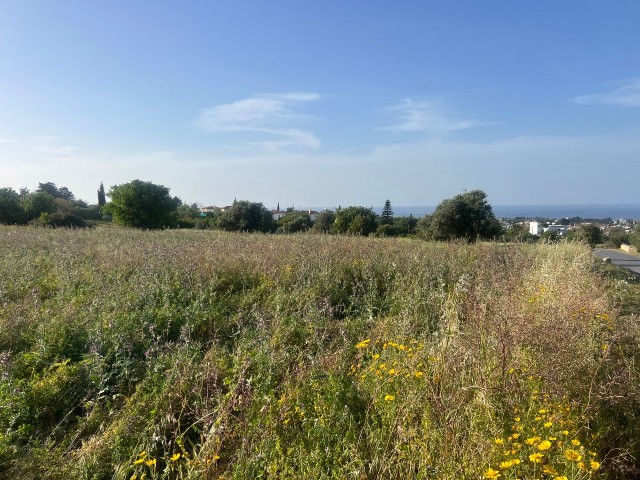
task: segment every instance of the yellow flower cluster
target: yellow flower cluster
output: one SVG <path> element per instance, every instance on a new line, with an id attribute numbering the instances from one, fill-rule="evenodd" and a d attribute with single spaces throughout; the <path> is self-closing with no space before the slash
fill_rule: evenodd
<path id="1" fill-rule="evenodd" d="M 194 465 L 201 462 L 190 458 L 190 454 L 184 450 L 184 446 L 182 440 L 178 439 L 174 448 L 181 450 L 170 455 L 157 457 L 152 456 L 145 450 L 141 451 L 132 462 L 131 467 L 133 471 L 128 480 L 147 480 L 147 478 L 157 478 L 157 476 L 173 472 L 174 474 L 189 465 Z M 159 466 L 158 460 L 162 461 Z"/>
<path id="2" fill-rule="evenodd" d="M 373 397 L 380 399 L 385 403 L 392 402 L 399 395 L 403 395 L 403 390 L 417 380 L 427 380 L 429 376 L 429 363 L 433 363 L 436 359 L 428 355 L 423 349 L 423 344 L 416 340 L 410 339 L 403 342 L 397 342 L 392 340 L 382 341 L 373 341 L 368 337 L 355 344 L 355 349 L 360 352 L 358 356 L 359 362 L 350 366 L 350 375 L 358 379 L 359 383 L 368 390 L 372 390 Z"/>
<path id="3" fill-rule="evenodd" d="M 484 478 L 497 478 L 501 476 L 505 478 L 538 478 L 541 473 L 555 480 L 583 479 L 591 476 L 599 470 L 602 465 L 595 458 L 595 452 L 588 451 L 577 437 L 578 433 L 576 418 L 570 405 L 565 399 L 559 402 L 552 401 L 549 395 L 540 394 L 539 390 L 533 390 L 528 408 L 522 410 L 515 408 L 511 432 L 507 437 L 493 438 L 493 443 L 501 452 L 503 459 L 498 461 L 498 467 L 492 467 L 484 472 Z"/>

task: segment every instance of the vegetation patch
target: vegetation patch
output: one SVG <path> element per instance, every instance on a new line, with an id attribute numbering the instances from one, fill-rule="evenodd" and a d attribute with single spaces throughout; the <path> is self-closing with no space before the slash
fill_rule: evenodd
<path id="1" fill-rule="evenodd" d="M 639 475 L 640 333 L 638 326 L 638 281 L 596 260 L 583 244 L 429 243 L 420 240 L 309 235 L 262 235 L 193 230 L 144 231 L 109 228 L 82 230 L 0 227 L 0 472 L 1 477 L 26 479 L 377 478 L 541 478 L 546 479 L 635 478 Z"/>

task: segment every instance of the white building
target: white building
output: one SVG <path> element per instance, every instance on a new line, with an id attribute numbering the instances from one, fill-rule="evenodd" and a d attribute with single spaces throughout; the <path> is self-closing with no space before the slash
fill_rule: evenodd
<path id="1" fill-rule="evenodd" d="M 565 235 L 567 230 L 569 226 L 552 224 L 546 227 L 542 226 L 541 222 L 531 221 L 529 224 L 529 233 L 533 235 L 539 236 L 544 232 L 551 232 L 556 233 L 561 236 Z"/>
<path id="2" fill-rule="evenodd" d="M 568 226 L 562 225 L 557 225 L 553 224 L 546 227 L 542 230 L 545 232 L 552 232 L 556 233 L 561 236 L 565 234 L 568 228 Z"/>
<path id="3" fill-rule="evenodd" d="M 542 232 L 542 226 L 539 222 L 535 221 L 531 221 L 529 224 L 529 233 L 533 235 L 539 236 Z"/>
<path id="4" fill-rule="evenodd" d="M 271 211 L 273 218 L 273 220 L 276 221 L 283 217 L 287 212 L 279 210 L 273 210 Z"/>

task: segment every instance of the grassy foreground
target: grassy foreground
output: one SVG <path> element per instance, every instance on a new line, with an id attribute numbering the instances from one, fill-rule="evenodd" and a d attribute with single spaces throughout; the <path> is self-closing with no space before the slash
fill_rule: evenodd
<path id="1" fill-rule="evenodd" d="M 0 478 L 49 479 L 353 478 L 528 479 L 638 478 L 637 458 L 640 453 L 640 356 L 637 300 L 640 288 L 623 275 L 618 279 L 596 272 L 590 250 L 580 245 L 434 244 L 416 241 L 318 236 L 266 236 L 194 231 L 143 232 L 115 229 L 78 231 L 1 227 L 0 240 Z"/>

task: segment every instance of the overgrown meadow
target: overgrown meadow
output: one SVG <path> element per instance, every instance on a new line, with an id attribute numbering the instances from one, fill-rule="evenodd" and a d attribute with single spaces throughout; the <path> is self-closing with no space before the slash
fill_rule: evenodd
<path id="1" fill-rule="evenodd" d="M 597 266 L 588 247 L 578 245 L 445 244 L 408 240 L 308 235 L 293 236 L 228 234 L 208 231 L 143 232 L 123 229 L 61 230 L 0 226 L 0 478 L 17 479 L 206 479 L 291 478 L 544 479 L 637 478 L 640 449 L 640 331 L 638 324 L 640 286 L 622 273 Z"/>

